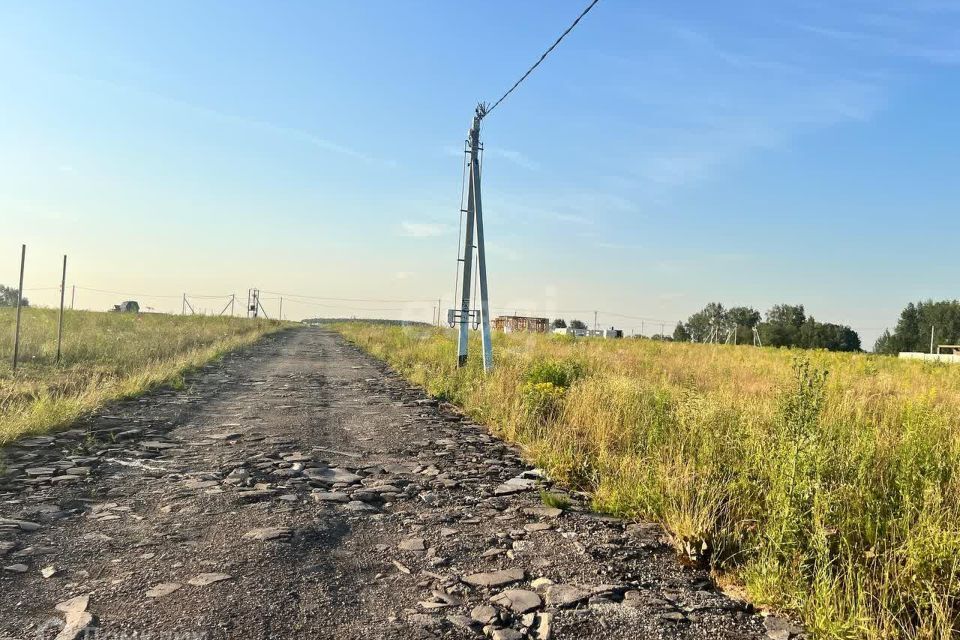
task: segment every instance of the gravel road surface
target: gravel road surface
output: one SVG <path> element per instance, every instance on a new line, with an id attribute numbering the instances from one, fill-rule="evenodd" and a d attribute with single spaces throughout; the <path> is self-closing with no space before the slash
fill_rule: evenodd
<path id="1" fill-rule="evenodd" d="M 525 638 L 791 638 L 798 632 L 782 621 L 753 614 L 750 607 L 717 591 L 704 572 L 679 564 L 657 526 L 591 515 L 577 495 L 566 510 L 544 507 L 539 492 L 550 484 L 513 449 L 449 407 L 438 403 L 329 331 L 306 327 L 274 335 L 191 376 L 184 390 L 165 390 L 114 405 L 65 432 L 23 440 L 0 452 L 0 638 L 34 639 L 115 638 L 167 639 L 234 638 Z"/>

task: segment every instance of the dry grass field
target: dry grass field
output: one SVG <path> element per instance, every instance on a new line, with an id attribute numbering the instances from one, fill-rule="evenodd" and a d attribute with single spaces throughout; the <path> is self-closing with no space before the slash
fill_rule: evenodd
<path id="1" fill-rule="evenodd" d="M 794 614 L 819 638 L 957 638 L 960 575 L 960 367 L 898 360 L 889 357 L 627 340 L 575 340 L 557 336 L 495 335 L 496 371 L 484 377 L 476 344 L 467 368 L 456 369 L 454 333 L 446 330 L 343 323 L 334 328 L 438 397 L 454 402 L 503 436 L 522 445 L 533 460 L 570 485 L 592 491 L 597 509 L 662 522 L 680 554 L 692 562 L 709 563 L 721 580 L 742 586 L 754 602 Z"/>
<path id="2" fill-rule="evenodd" d="M 0 436 L 0 445 L 22 435 L 40 433 L 68 425 L 78 417 L 112 400 L 134 396 L 159 385 L 179 383 L 185 373 L 229 351 L 251 343 L 264 335 L 281 327 L 281 323 L 224 317 L 176 316 L 153 314 L 126 314 L 74 311 L 66 311 L 62 363 L 55 365 L 57 321 L 56 310 L 29 308 L 23 310 L 19 369 L 14 377 L 11 370 L 15 309 L 1 308 L 0 313 Z"/>

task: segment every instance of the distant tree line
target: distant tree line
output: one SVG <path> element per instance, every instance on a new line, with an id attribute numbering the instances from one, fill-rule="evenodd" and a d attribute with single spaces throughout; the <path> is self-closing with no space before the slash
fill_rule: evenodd
<path id="1" fill-rule="evenodd" d="M 755 328 L 763 346 L 794 347 L 840 351 L 861 351 L 861 341 L 858 333 L 848 326 L 817 321 L 811 316 L 807 316 L 803 305 L 778 304 L 767 311 L 765 321 L 759 311 L 750 307 L 740 306 L 727 309 L 721 303 L 711 302 L 702 310 L 694 314 L 684 323 L 678 323 L 673 334 L 674 341 L 708 342 L 713 341 L 740 344 L 753 344 Z"/>
<path id="2" fill-rule="evenodd" d="M 16 306 L 19 290 L 16 288 L 0 285 L 0 307 L 7 307 Z M 29 306 L 29 301 L 25 296 L 21 303 L 24 306 Z"/>
<path id="3" fill-rule="evenodd" d="M 893 332 L 885 331 L 875 343 L 874 351 L 878 353 L 893 354 L 901 352 L 929 352 L 932 340 L 935 349 L 939 344 L 957 344 L 960 340 L 960 300 L 934 302 L 929 300 L 908 304 L 903 310 Z"/>
<path id="4" fill-rule="evenodd" d="M 551 324 L 552 328 L 557 329 L 563 329 L 568 328 L 567 322 L 561 318 L 555 318 Z M 587 325 L 583 322 L 574 318 L 569 324 L 569 328 L 581 330 L 587 329 Z"/>

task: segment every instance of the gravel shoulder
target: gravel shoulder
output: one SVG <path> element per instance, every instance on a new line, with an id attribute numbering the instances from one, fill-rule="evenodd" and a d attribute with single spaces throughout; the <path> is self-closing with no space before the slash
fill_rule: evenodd
<path id="1" fill-rule="evenodd" d="M 61 435 L 26 439 L 0 452 L 0 638 L 77 638 L 94 628 L 101 638 L 483 638 L 774 638 L 786 640 L 799 633 L 781 620 L 756 616 L 749 606 L 715 590 L 705 572 L 679 564 L 657 527 L 592 515 L 575 495 L 566 511 L 544 508 L 538 492 L 550 483 L 523 462 L 519 453 L 449 407 L 438 403 L 332 333 L 313 327 L 275 334 L 196 373 L 183 391 L 164 390 L 113 406 Z"/>

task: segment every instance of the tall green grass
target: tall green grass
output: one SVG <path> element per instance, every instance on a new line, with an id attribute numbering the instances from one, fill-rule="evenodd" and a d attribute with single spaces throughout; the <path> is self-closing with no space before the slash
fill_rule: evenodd
<path id="1" fill-rule="evenodd" d="M 473 355 L 465 368 L 456 369 L 454 335 L 444 330 L 342 324 L 336 330 L 435 395 L 452 401 L 511 441 L 520 443 L 532 459 L 563 480 L 592 492 L 596 508 L 625 516 L 649 518 L 663 523 L 679 553 L 692 562 L 709 565 L 721 579 L 740 585 L 754 602 L 794 614 L 819 638 L 957 638 L 960 632 L 960 367 L 875 356 L 626 340 L 573 340 L 559 336 L 495 335 L 496 370 L 486 377 Z"/>
<path id="2" fill-rule="evenodd" d="M 65 313 L 61 364 L 55 364 L 57 316 L 55 310 L 30 308 L 23 309 L 19 366 L 15 376 L 12 371 L 12 362 L 15 309 L 0 307 L 0 445 L 27 434 L 36 434 L 63 427 L 110 401 L 135 396 L 162 384 L 178 384 L 185 373 L 227 352 L 252 343 L 264 335 L 281 327 L 281 323 L 224 317 L 178 316 L 155 314 L 128 314 L 70 311 Z"/>

